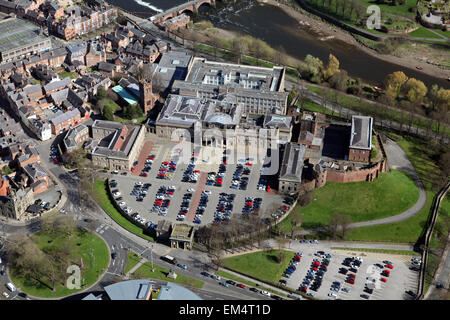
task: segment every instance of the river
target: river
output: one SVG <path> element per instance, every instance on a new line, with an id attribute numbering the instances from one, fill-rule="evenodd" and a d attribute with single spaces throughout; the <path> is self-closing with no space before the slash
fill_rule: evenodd
<path id="1" fill-rule="evenodd" d="M 447 80 L 427 75 L 414 69 L 408 68 L 379 59 L 361 50 L 357 47 L 337 39 L 322 41 L 306 27 L 302 26 L 295 20 L 278 7 L 258 3 L 254 0 L 241 0 L 234 4 L 230 3 L 223 5 L 218 1 L 217 9 L 212 9 L 202 6 L 201 15 L 208 19 L 217 27 L 247 34 L 265 41 L 274 48 L 283 47 L 288 54 L 299 59 L 304 59 L 307 54 L 318 57 L 326 63 L 330 52 L 339 59 L 341 68 L 346 70 L 351 76 L 358 77 L 373 84 L 381 84 L 387 74 L 397 71 L 402 71 L 409 77 L 413 77 L 422 81 L 429 86 L 436 83 L 443 87 L 448 88 L 449 84 Z M 107 0 L 113 4 L 144 17 L 149 16 L 152 9 L 164 10 L 186 1 L 179 0 Z"/>

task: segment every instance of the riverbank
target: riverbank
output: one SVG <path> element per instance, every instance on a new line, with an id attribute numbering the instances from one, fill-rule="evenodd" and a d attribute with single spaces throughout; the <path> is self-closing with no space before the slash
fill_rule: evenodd
<path id="1" fill-rule="evenodd" d="M 300 25 L 316 35 L 319 41 L 327 41 L 333 39 L 339 40 L 354 46 L 368 54 L 381 60 L 399 65 L 407 68 L 416 69 L 417 66 L 422 68 L 421 72 L 434 77 L 445 78 L 443 79 L 450 77 L 450 70 L 444 70 L 444 69 L 417 59 L 422 57 L 417 57 L 410 56 L 404 57 L 400 57 L 390 54 L 381 54 L 374 50 L 367 47 L 355 39 L 352 34 L 326 22 L 319 18 L 311 15 L 300 12 L 287 5 L 281 4 L 274 0 L 256 0 L 263 5 L 270 5 L 278 7 L 292 18 L 298 21 Z"/>

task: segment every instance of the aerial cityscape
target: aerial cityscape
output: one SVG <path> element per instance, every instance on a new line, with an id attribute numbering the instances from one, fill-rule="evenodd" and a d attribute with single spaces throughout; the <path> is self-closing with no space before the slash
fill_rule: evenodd
<path id="1" fill-rule="evenodd" d="M 275 301 L 350 300 L 364 305 L 365 301 L 450 300 L 450 147 L 450 1 L 441 0 L 0 0 L 0 300 L 7 306 L 9 300 L 156 300 L 185 301 L 169 312 L 179 316 L 251 315 L 276 317 Z M 215 301 L 209 308 L 200 301 Z"/>

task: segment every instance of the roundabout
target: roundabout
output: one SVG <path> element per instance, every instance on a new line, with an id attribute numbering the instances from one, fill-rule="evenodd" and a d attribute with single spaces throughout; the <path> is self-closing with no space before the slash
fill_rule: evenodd
<path id="1" fill-rule="evenodd" d="M 102 278 L 110 263 L 110 251 L 104 240 L 85 229 L 78 227 L 67 219 L 57 219 L 47 225 L 43 223 L 42 230 L 28 238 L 21 239 L 8 248 L 9 261 L 8 274 L 14 285 L 21 291 L 31 297 L 40 298 L 60 298 L 79 293 L 89 288 Z"/>

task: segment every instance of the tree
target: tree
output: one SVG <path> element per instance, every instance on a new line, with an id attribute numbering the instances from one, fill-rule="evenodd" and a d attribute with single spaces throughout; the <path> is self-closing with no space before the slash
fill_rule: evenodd
<path id="1" fill-rule="evenodd" d="M 337 230 L 340 222 L 340 214 L 338 213 L 336 213 L 331 216 L 330 217 L 328 223 L 328 230 L 332 238 L 332 239 L 336 239 Z"/>
<path id="2" fill-rule="evenodd" d="M 114 113 L 111 105 L 107 104 L 108 105 L 105 105 L 103 109 L 103 113 L 102 114 L 105 119 L 110 121 L 114 121 Z"/>
<path id="3" fill-rule="evenodd" d="M 424 83 L 422 81 L 414 79 L 415 78 L 409 78 L 404 84 L 402 88 L 403 91 L 406 97 L 410 102 L 420 104 L 423 100 L 426 95 L 428 90 Z"/>
<path id="4" fill-rule="evenodd" d="M 346 91 L 348 84 L 349 77 L 347 72 L 344 70 L 342 70 L 337 72 L 330 77 L 328 81 L 331 87 L 340 91 Z"/>
<path id="5" fill-rule="evenodd" d="M 231 49 L 233 53 L 237 59 L 237 63 L 240 64 L 243 52 L 244 52 L 244 45 L 241 40 L 237 38 L 233 38 L 231 45 L 232 45 Z"/>
<path id="6" fill-rule="evenodd" d="M 408 79 L 408 78 L 403 72 L 399 71 L 398 71 L 388 75 L 385 80 L 386 95 L 392 100 L 393 100 L 397 99 L 400 93 L 401 89 L 403 85 Z"/>
<path id="7" fill-rule="evenodd" d="M 324 71 L 324 80 L 327 80 L 339 71 L 339 67 L 340 63 L 338 59 L 332 54 L 330 53 L 327 67 Z"/>
<path id="8" fill-rule="evenodd" d="M 305 59 L 304 63 L 301 67 L 300 65 L 302 76 L 303 77 L 313 82 L 317 83 L 321 83 L 323 78 L 322 71 L 323 73 L 323 63 L 320 59 L 308 54 Z"/>
<path id="9" fill-rule="evenodd" d="M 348 227 L 351 223 L 351 218 L 349 215 L 343 214 L 344 215 L 340 215 L 340 224 L 342 233 L 342 237 L 344 240 L 347 233 L 348 229 Z"/>

